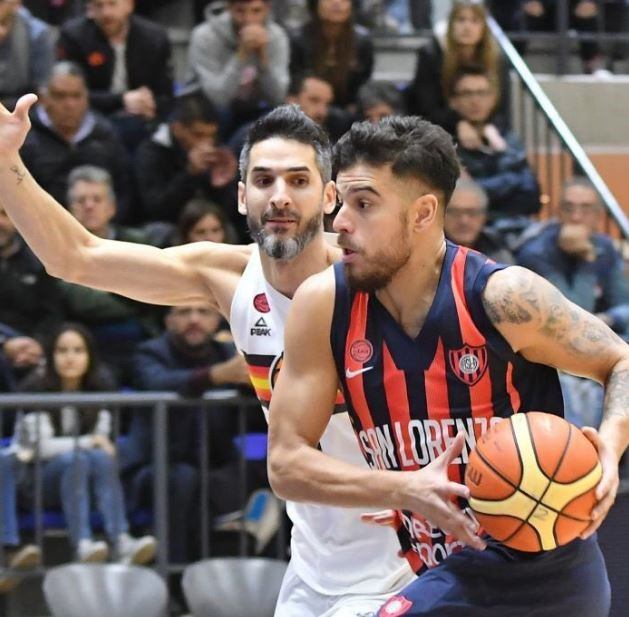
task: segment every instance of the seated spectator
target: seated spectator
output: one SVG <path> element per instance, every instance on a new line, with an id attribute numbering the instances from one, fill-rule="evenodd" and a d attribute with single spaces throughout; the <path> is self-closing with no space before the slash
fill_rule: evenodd
<path id="1" fill-rule="evenodd" d="M 558 221 L 550 223 L 533 238 L 524 244 L 516 256 L 520 264 L 536 272 L 551 282 L 568 298 L 583 309 L 595 314 L 625 338 L 629 333 L 629 287 L 624 271 L 624 263 L 621 254 L 616 250 L 610 237 L 597 231 L 602 213 L 602 209 L 596 190 L 586 179 L 577 177 L 564 184 L 559 206 Z M 602 410 L 602 387 L 594 382 L 569 375 L 560 375 L 566 399 L 566 417 L 577 425 L 599 426 Z"/>
<path id="2" fill-rule="evenodd" d="M 182 244 L 203 241 L 234 244 L 237 242 L 237 234 L 225 217 L 222 209 L 213 203 L 200 198 L 196 198 L 187 203 L 180 215 L 177 229 L 176 244 Z"/>
<path id="3" fill-rule="evenodd" d="M 205 302 L 171 308 L 166 318 L 166 332 L 158 338 L 142 343 L 135 354 L 136 386 L 143 390 L 172 390 L 189 397 L 200 397 L 206 390 L 237 384 L 250 384 L 245 362 L 240 354 L 236 354 L 233 345 L 218 342 L 214 337 L 221 320 L 220 314 Z M 183 562 L 189 559 L 190 521 L 199 519 L 192 514 L 199 482 L 198 461 L 200 409 L 185 408 L 169 415 L 168 423 L 169 465 L 169 517 L 170 561 Z M 152 505 L 153 485 L 153 472 L 151 448 L 152 428 L 149 413 L 135 413 L 125 449 L 121 456 L 121 466 L 126 472 L 132 509 Z M 208 414 L 211 464 L 214 468 L 236 463 L 237 457 L 232 441 L 237 434 L 238 415 L 233 407 L 214 407 Z M 236 492 L 233 487 L 237 473 L 222 481 L 219 473 L 213 471 L 210 497 L 214 511 L 222 513 L 238 507 Z"/>
<path id="4" fill-rule="evenodd" d="M 192 32 L 189 50 L 190 81 L 199 85 L 205 95 L 221 113 L 223 134 L 228 135 L 241 125 L 258 117 L 261 113 L 282 103 L 287 90 L 289 79 L 288 67 L 289 59 L 289 47 L 287 35 L 279 25 L 271 20 L 271 0 L 227 0 L 227 11 L 218 15 L 208 14 L 207 21 L 195 27 Z"/>
<path id="5" fill-rule="evenodd" d="M 111 413 L 105 409 L 67 406 L 57 410 L 29 412 L 19 418 L 16 425 L 14 446 L 23 460 L 33 460 L 37 452 L 43 463 L 42 474 L 43 502 L 45 508 L 62 507 L 66 519 L 77 560 L 83 562 L 101 562 L 107 559 L 110 550 L 104 541 L 94 541 L 90 524 L 92 493 L 103 519 L 106 533 L 120 562 L 142 564 L 153 560 L 157 543 L 152 536 L 135 539 L 129 535 L 122 493 L 115 457 L 116 451 L 111 439 Z M 101 392 L 113 389 L 113 383 L 104 373 L 98 360 L 90 333 L 79 324 L 65 324 L 54 332 L 46 349 L 46 366 L 26 378 L 20 389 L 30 392 Z"/>
<path id="6" fill-rule="evenodd" d="M 29 92 L 37 91 L 47 80 L 54 60 L 54 43 L 52 31 L 45 23 L 35 17 L 25 8 L 21 6 L 20 0 L 0 1 L 0 102 L 11 110 L 20 96 Z"/>
<path id="7" fill-rule="evenodd" d="M 119 382 L 128 386 L 131 382 L 131 357 L 137 343 L 159 333 L 159 313 L 156 307 L 131 300 L 113 293 L 59 280 L 66 318 L 87 325 L 95 337 L 102 358 L 114 371 Z M 122 226 L 112 222 L 116 212 L 116 201 L 110 174 L 104 169 L 87 165 L 76 168 L 69 174 L 67 207 L 77 220 L 89 231 L 100 237 L 129 242 L 147 243 L 147 238 L 141 230 Z"/>
<path id="8" fill-rule="evenodd" d="M 49 24 L 59 26 L 69 19 L 80 15 L 84 12 L 83 0 L 24 0 L 24 4 L 35 16 Z"/>
<path id="9" fill-rule="evenodd" d="M 14 225 L 0 206 L 0 270 L 3 274 L 0 278 L 0 322 L 30 337 L 43 338 L 63 320 L 62 304 L 57 281 L 48 275 L 41 263 L 18 234 Z"/>
<path id="10" fill-rule="evenodd" d="M 357 98 L 358 108 L 358 114 L 361 119 L 369 120 L 370 122 L 377 123 L 383 118 L 394 115 L 404 115 L 405 111 L 403 97 L 399 90 L 392 84 L 387 82 L 378 82 L 370 81 L 365 84 L 359 89 Z"/>
<path id="11" fill-rule="evenodd" d="M 474 132 L 464 142 L 459 141 L 458 153 L 463 166 L 469 174 L 487 192 L 489 199 L 488 219 L 492 222 L 500 219 L 529 216 L 538 213 L 541 207 L 538 183 L 529 166 L 524 146 L 514 133 L 502 130 L 493 122 L 498 96 L 497 86 L 481 68 L 469 67 L 461 70 L 453 80 L 450 95 L 450 105 Z"/>
<path id="12" fill-rule="evenodd" d="M 361 26 L 355 25 L 351 0 L 308 0 L 311 18 L 291 39 L 290 74 L 294 76 L 312 72 L 332 85 L 334 92 L 334 104 L 346 109 L 355 104 L 357 90 L 371 77 L 374 61 L 374 47 L 369 32 Z"/>
<path id="13" fill-rule="evenodd" d="M 455 190 L 445 210 L 445 233 L 447 238 L 455 243 L 478 251 L 486 255 L 496 262 L 510 264 L 516 263 L 513 256 L 498 233 L 486 226 L 487 220 L 488 198 L 486 193 L 480 185 L 470 179 L 462 178 L 457 181 Z"/>
<path id="14" fill-rule="evenodd" d="M 185 204 L 194 197 L 199 196 L 219 204 L 240 229 L 242 225 L 235 209 L 237 168 L 235 156 L 229 149 L 218 146 L 219 117 L 215 107 L 199 93 L 191 93 L 177 98 L 170 122 L 160 125 L 152 137 L 141 144 L 136 154 L 136 173 L 146 218 L 151 221 L 158 220 L 176 222 Z"/>
<path id="15" fill-rule="evenodd" d="M 165 117 L 169 109 L 173 93 L 171 57 L 171 45 L 166 31 L 162 26 L 133 14 L 133 0 L 87 0 L 88 14 L 65 23 L 61 29 L 58 44 L 58 58 L 74 61 L 83 68 L 90 94 L 90 102 L 93 108 L 110 117 L 120 131 L 125 144 L 132 151 L 149 131 L 149 123 L 157 117 Z"/>
<path id="16" fill-rule="evenodd" d="M 64 203 L 67 192 L 67 176 L 73 168 L 83 164 L 90 164 L 105 168 L 111 173 L 119 200 L 119 220 L 127 220 L 133 217 L 131 210 L 131 187 L 128 156 L 122 144 L 107 121 L 89 109 L 86 85 L 80 68 L 71 62 L 61 62 L 54 65 L 50 78 L 41 94 L 41 103 L 34 108 L 31 118 L 32 127 L 21 150 L 21 155 L 37 182 L 59 202 Z"/>
<path id="17" fill-rule="evenodd" d="M 480 66 L 496 85 L 499 93 L 494 121 L 503 131 L 511 126 L 510 111 L 510 79 L 507 64 L 490 32 L 487 22 L 487 11 L 483 4 L 469 0 L 456 0 L 449 15 L 445 40 L 436 35 L 431 42 L 419 49 L 414 79 L 408 87 L 408 111 L 413 114 L 420 115 L 444 128 L 456 136 L 460 143 L 466 144 L 466 135 L 473 134 L 472 128 L 447 104 L 456 75 L 466 66 Z"/>
<path id="18" fill-rule="evenodd" d="M 10 392 L 15 389 L 16 381 L 24 376 L 25 372 L 29 371 L 43 361 L 43 350 L 39 341 L 31 337 L 22 335 L 16 330 L 5 324 L 0 323 L 0 392 Z M 4 428 L 7 413 L 6 409 L 0 416 L 0 436 L 4 436 Z"/>
<path id="19" fill-rule="evenodd" d="M 0 450 L 0 493 L 2 501 L 0 508 L 0 527 L 2 534 L 1 540 L 4 545 L 4 563 L 0 560 L 0 595 L 10 592 L 20 581 L 20 572 L 38 567 L 41 562 L 41 552 L 38 546 L 30 544 L 20 546 L 17 511 L 17 488 L 16 477 L 18 472 L 16 467 L 18 462 L 12 452 L 5 450 Z"/>

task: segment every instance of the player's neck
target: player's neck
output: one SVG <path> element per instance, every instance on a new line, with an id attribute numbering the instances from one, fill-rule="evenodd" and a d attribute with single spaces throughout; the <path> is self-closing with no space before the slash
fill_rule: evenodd
<path id="1" fill-rule="evenodd" d="M 387 286 L 376 293 L 379 300 L 396 320 L 410 337 L 414 338 L 419 334 L 435 296 L 441 273 L 443 262 L 446 252 L 446 245 L 443 237 L 433 239 L 429 248 L 425 243 L 420 251 L 414 251 L 408 263 L 398 272 Z"/>
<path id="2" fill-rule="evenodd" d="M 319 234 L 310 242 L 298 256 L 293 259 L 284 261 L 271 258 L 261 250 L 260 254 L 262 266 L 265 278 L 272 287 L 287 297 L 292 298 L 300 284 L 308 277 L 324 270 L 335 261 L 335 255 L 338 250 L 330 246 L 325 240 L 323 234 Z"/>

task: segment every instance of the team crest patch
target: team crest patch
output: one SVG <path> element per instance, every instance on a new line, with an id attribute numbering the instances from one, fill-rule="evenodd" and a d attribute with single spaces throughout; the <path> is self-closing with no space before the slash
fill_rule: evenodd
<path id="1" fill-rule="evenodd" d="M 260 293 L 255 296 L 253 300 L 253 305 L 256 310 L 261 313 L 266 313 L 270 312 L 270 307 L 265 293 Z"/>
<path id="2" fill-rule="evenodd" d="M 449 350 L 449 357 L 450 367 L 459 380 L 470 386 L 475 384 L 481 379 L 487 368 L 487 351 L 485 346 L 478 346 L 476 347 L 465 345 L 457 350 Z"/>
<path id="3" fill-rule="evenodd" d="M 401 596 L 392 596 L 380 610 L 378 613 L 378 617 L 395 617 L 406 614 L 412 606 L 412 602 L 409 600 Z"/>
<path id="4" fill-rule="evenodd" d="M 365 339 L 361 339 L 353 342 L 350 347 L 349 352 L 350 357 L 357 362 L 362 363 L 369 361 L 373 355 L 373 346 L 369 341 Z"/>

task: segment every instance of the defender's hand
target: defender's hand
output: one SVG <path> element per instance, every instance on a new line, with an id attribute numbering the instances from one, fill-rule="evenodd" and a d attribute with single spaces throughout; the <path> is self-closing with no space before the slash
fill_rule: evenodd
<path id="1" fill-rule="evenodd" d="M 14 111 L 10 112 L 0 102 L 0 155 L 16 155 L 24 143 L 24 142 L 31 125 L 29 115 L 29 111 L 33 104 L 38 100 L 36 94 L 26 94 L 17 101 Z"/>

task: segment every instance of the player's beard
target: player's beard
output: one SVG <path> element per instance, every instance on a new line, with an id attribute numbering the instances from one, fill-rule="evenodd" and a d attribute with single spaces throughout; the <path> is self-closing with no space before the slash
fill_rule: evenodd
<path id="1" fill-rule="evenodd" d="M 373 252 L 368 256 L 353 247 L 351 242 L 346 239 L 343 234 L 339 234 L 338 242 L 340 246 L 358 252 L 364 264 L 362 271 L 351 264 L 345 264 L 344 269 L 346 279 L 350 288 L 362 292 L 372 293 L 386 287 L 401 268 L 408 263 L 412 252 L 409 234 L 403 220 L 399 233 L 394 235 L 395 241 L 384 244 L 384 248 Z"/>
<path id="2" fill-rule="evenodd" d="M 301 215 L 294 211 L 285 212 L 272 210 L 263 215 L 261 219 L 256 219 L 249 214 L 247 216 L 247 221 L 251 236 L 265 254 L 274 259 L 285 261 L 293 259 L 299 255 L 318 233 L 322 230 L 323 218 L 323 211 L 319 210 L 316 214 L 306 221 L 302 228 L 292 237 L 284 237 L 280 234 L 275 233 L 265 230 L 264 225 L 267 220 L 288 215 L 297 222 L 298 230 L 302 222 Z"/>

